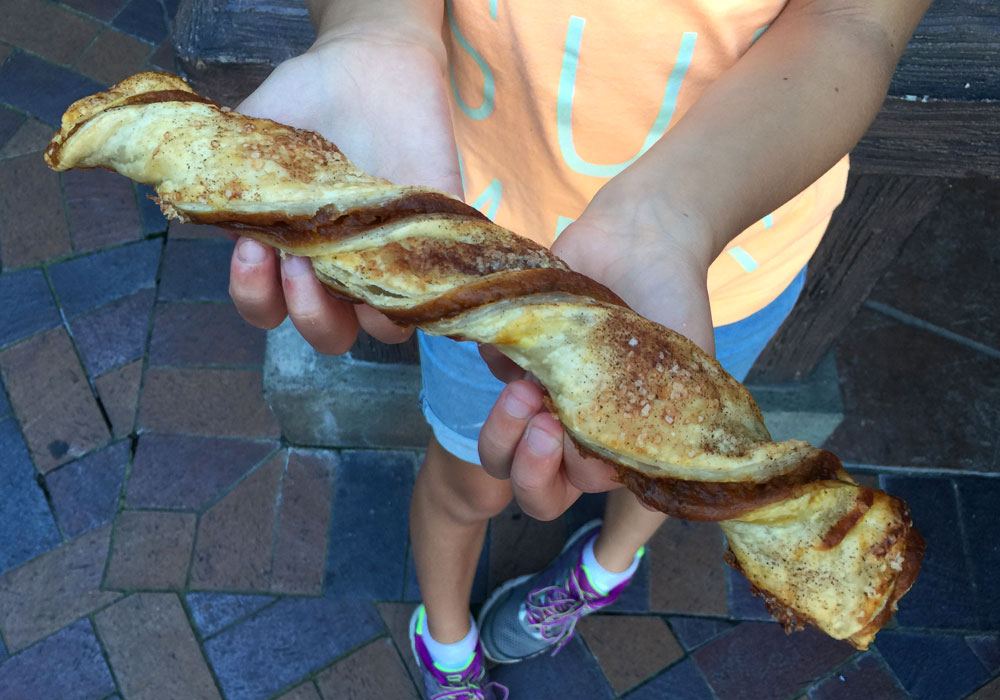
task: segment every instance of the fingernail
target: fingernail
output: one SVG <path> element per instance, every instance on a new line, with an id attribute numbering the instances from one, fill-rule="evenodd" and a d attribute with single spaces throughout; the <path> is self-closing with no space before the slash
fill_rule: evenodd
<path id="1" fill-rule="evenodd" d="M 282 265 L 282 271 L 286 277 L 296 277 L 305 273 L 311 269 L 311 263 L 308 258 L 288 255 L 285 258 Z"/>
<path id="2" fill-rule="evenodd" d="M 240 261 L 246 264 L 255 265 L 262 263 L 265 259 L 266 255 L 266 249 L 259 243 L 251 239 L 246 239 L 240 243 L 238 250 L 238 257 Z"/>
<path id="3" fill-rule="evenodd" d="M 561 447 L 560 441 L 545 431 L 534 427 L 529 427 L 525 439 L 530 449 L 536 454 L 540 456 L 546 456 L 551 454 Z"/>
<path id="4" fill-rule="evenodd" d="M 518 387 L 512 385 L 505 394 L 504 403 L 504 410 L 512 417 L 518 419 L 525 419 L 531 416 L 533 412 L 532 406 L 517 396 L 518 391 Z"/>

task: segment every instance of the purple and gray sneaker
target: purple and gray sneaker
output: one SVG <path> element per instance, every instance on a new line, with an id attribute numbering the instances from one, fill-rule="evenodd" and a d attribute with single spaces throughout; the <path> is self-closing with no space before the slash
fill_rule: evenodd
<path id="1" fill-rule="evenodd" d="M 582 558 L 584 548 L 599 532 L 601 520 L 593 520 L 582 526 L 570 537 L 559 556 L 542 571 L 512 579 L 501 586 L 485 602 L 478 621 L 481 645 L 487 658 L 497 663 L 512 663 L 536 656 L 550 649 L 554 656 L 572 637 L 579 618 L 615 602 L 629 581 L 623 582 L 604 595 L 596 591 L 588 580 Z"/>
<path id="2" fill-rule="evenodd" d="M 434 662 L 423 640 L 423 635 L 426 630 L 426 611 L 422 603 L 411 615 L 409 631 L 412 652 L 422 673 L 427 700 L 508 700 L 508 689 L 488 679 L 481 645 L 477 643 L 475 650 L 464 667 L 457 670 L 445 670 Z"/>

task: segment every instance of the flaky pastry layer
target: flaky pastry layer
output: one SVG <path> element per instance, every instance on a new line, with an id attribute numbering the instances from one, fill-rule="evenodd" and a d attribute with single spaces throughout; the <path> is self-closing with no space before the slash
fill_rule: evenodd
<path id="1" fill-rule="evenodd" d="M 180 220 L 224 226 L 290 253 L 311 258 L 318 278 L 335 294 L 373 306 L 401 324 L 418 325 L 427 332 L 491 344 L 536 376 L 546 388 L 551 406 L 579 448 L 616 466 L 620 478 L 641 500 L 677 517 L 719 521 L 728 539 L 730 563 L 744 573 L 788 629 L 807 622 L 864 649 L 913 581 L 924 549 L 902 500 L 857 485 L 833 455 L 801 441 L 773 442 L 750 393 L 688 339 L 633 312 L 612 291 L 573 271 L 547 249 L 503 229 L 456 198 L 429 188 L 399 186 L 360 171 L 333 145 L 317 134 L 236 113 L 197 95 L 182 79 L 162 73 L 141 73 L 104 92 L 73 103 L 45 155 L 54 169 L 105 167 L 154 187 L 163 212 Z"/>

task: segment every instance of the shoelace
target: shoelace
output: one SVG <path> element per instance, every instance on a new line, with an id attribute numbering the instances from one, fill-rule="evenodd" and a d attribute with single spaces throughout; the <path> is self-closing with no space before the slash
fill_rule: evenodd
<path id="1" fill-rule="evenodd" d="M 485 690 L 491 688 L 503 694 L 500 700 L 508 700 L 509 694 L 509 690 L 504 686 L 494 681 L 490 681 L 485 685 L 481 687 L 470 684 L 461 686 L 433 696 L 430 700 L 486 700 Z"/>
<path id="2" fill-rule="evenodd" d="M 528 594 L 525 605 L 526 619 L 529 625 L 539 633 L 545 641 L 557 644 L 551 655 L 555 656 L 574 634 L 576 625 L 594 596 L 583 589 L 578 579 L 578 572 L 575 568 L 570 574 L 563 587 L 553 585 L 532 591 Z"/>

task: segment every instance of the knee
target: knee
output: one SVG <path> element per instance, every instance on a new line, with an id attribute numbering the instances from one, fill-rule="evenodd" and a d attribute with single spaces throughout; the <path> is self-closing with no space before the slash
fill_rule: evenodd
<path id="1" fill-rule="evenodd" d="M 450 499 L 454 507 L 453 514 L 462 520 L 468 522 L 482 521 L 487 520 L 498 515 L 505 509 L 512 499 L 512 493 L 508 482 L 495 479 L 482 472 L 485 479 L 476 481 L 473 485 L 463 484 L 460 490 L 456 490 L 454 499 Z"/>
<path id="2" fill-rule="evenodd" d="M 433 507 L 443 509 L 455 520 L 465 523 L 471 523 L 485 521 L 501 513 L 513 498 L 509 481 L 496 479 L 487 474 L 480 466 L 465 462 L 441 450 L 438 454 L 429 452 L 418 478 L 418 490 L 424 490 L 433 503 Z"/>

